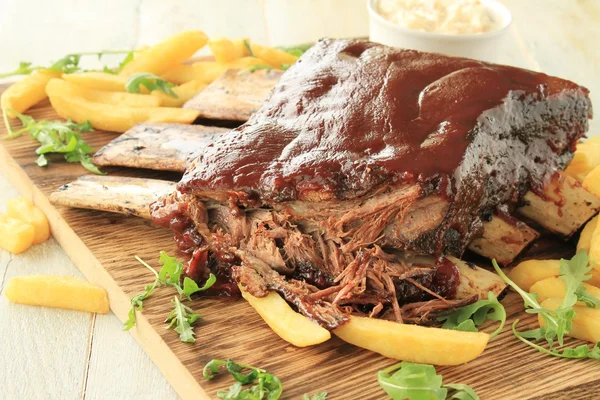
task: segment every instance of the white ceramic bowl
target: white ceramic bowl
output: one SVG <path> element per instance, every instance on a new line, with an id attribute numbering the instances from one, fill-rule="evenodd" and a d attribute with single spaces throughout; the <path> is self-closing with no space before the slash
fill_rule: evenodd
<path id="1" fill-rule="evenodd" d="M 496 29 L 487 33 L 477 34 L 447 34 L 426 32 L 406 28 L 386 20 L 377 11 L 378 0 L 367 0 L 370 23 L 370 40 L 393 47 L 414 49 L 429 52 L 435 52 L 455 56 L 465 57 L 493 62 L 500 62 L 500 55 L 504 40 L 513 17 L 510 12 L 504 5 L 492 0 L 481 0 L 495 22 Z"/>

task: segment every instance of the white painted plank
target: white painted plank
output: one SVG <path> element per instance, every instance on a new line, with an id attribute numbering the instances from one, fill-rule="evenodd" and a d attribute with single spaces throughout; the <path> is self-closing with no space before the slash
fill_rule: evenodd
<path id="1" fill-rule="evenodd" d="M 52 399 L 65 400 L 81 398 L 85 390 L 87 399 L 131 399 L 138 398 L 164 400 L 177 398 L 175 392 L 129 333 L 122 331 L 121 324 L 114 314 L 98 315 L 92 325 L 92 314 L 67 310 L 62 310 L 11 304 L 2 293 L 2 289 L 11 277 L 34 274 L 53 274 L 84 278 L 56 242 L 52 238 L 47 242 L 33 247 L 24 253 L 16 256 L 0 250 L 0 367 L 0 398 L 8 400 L 29 399 Z M 4 209 L 6 200 L 20 195 L 0 173 L 0 210 Z"/>
<path id="2" fill-rule="evenodd" d="M 91 313 L 12 304 L 1 294 L 0 299 L 0 336 L 2 340 L 0 348 L 0 386 L 3 399 L 76 399 L 81 394 L 87 346 L 90 331 Z M 33 247 L 23 254 L 6 257 L 4 253 L 1 258 L 0 273 L 5 274 L 4 287 L 11 277 L 35 274 L 52 274 L 82 277 L 78 271 L 53 239 L 47 242 Z"/>
<path id="3" fill-rule="evenodd" d="M 88 380 L 84 398 L 90 400 L 119 399 L 165 400 L 178 398 L 175 392 L 151 361 L 140 346 L 129 333 L 122 330 L 122 325 L 112 313 L 108 315 L 97 315 L 95 324 L 91 355 L 88 371 Z"/>

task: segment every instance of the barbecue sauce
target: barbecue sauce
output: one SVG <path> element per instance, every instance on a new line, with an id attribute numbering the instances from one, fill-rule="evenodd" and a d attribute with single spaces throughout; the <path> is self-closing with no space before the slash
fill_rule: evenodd
<path id="1" fill-rule="evenodd" d="M 563 169 L 572 156 L 573 144 L 585 134 L 592 111 L 587 89 L 569 81 L 518 68 L 411 50 L 395 49 L 366 41 L 325 39 L 318 42 L 284 74 L 266 102 L 244 125 L 221 136 L 196 158 L 178 186 L 179 190 L 210 198 L 215 193 L 247 193 L 267 204 L 292 200 L 318 201 L 351 199 L 367 195 L 383 186 L 391 187 L 408 184 L 431 186 L 453 204 L 444 225 L 435 232 L 436 240 L 417 250 L 432 254 L 461 254 L 467 243 L 481 231 L 481 214 L 488 214 L 499 206 L 515 202 L 524 191 L 542 187 L 556 170 Z"/>

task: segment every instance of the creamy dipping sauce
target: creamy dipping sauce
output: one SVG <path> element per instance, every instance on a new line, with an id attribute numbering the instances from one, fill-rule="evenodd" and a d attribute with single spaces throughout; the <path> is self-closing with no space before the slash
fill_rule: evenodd
<path id="1" fill-rule="evenodd" d="M 411 29 L 429 32 L 448 34 L 473 34 L 489 32 L 497 28 L 489 12 L 480 0 L 379 0 L 377 4 L 377 12 L 385 19 L 395 24 Z"/>

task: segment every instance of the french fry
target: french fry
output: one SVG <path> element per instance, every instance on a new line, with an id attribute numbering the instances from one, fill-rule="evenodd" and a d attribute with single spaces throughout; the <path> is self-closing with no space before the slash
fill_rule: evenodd
<path id="1" fill-rule="evenodd" d="M 102 288 L 83 280 L 64 276 L 54 276 L 33 275 L 29 276 L 17 277 L 11 279 L 8 283 L 5 290 L 6 296 L 11 302 L 22 304 L 68 309 L 83 311 L 106 314 L 109 310 L 109 304 L 106 291 Z"/>
<path id="2" fill-rule="evenodd" d="M 274 332 L 284 340 L 298 347 L 304 347 L 318 344 L 329 340 L 331 336 L 329 331 L 328 331 L 301 314 L 294 311 L 282 297 L 277 292 L 270 292 L 266 297 L 260 298 L 255 297 L 240 287 L 242 295 Z"/>
<path id="3" fill-rule="evenodd" d="M 531 286 L 529 292 L 538 294 L 538 300 L 543 301 L 549 298 L 564 298 L 566 287 L 566 282 L 558 277 L 550 277 L 537 282 Z M 588 293 L 600 299 L 600 288 L 585 283 L 583 284 Z M 580 305 L 584 305 L 582 302 Z"/>
<path id="4" fill-rule="evenodd" d="M 513 281 L 523 290 L 530 291 L 532 286 L 537 282 L 552 277 L 557 277 L 560 272 L 560 260 L 527 260 L 522 262 L 512 269 L 507 275 Z M 600 287 L 600 273 L 594 270 L 589 273 L 593 276 L 590 280 L 586 281 L 587 284 Z"/>
<path id="5" fill-rule="evenodd" d="M 209 84 L 230 69 L 242 68 L 248 68 L 257 65 L 268 65 L 264 60 L 254 57 L 243 57 L 227 63 L 221 63 L 209 61 L 203 61 L 197 62 L 191 65 L 179 65 L 161 75 L 162 78 L 169 82 L 177 84 L 182 84 L 193 80 L 197 80 Z"/>
<path id="6" fill-rule="evenodd" d="M 585 141 L 578 143 L 576 151 L 572 160 L 566 169 L 565 174 L 574 178 L 580 182 L 583 182 L 588 174 L 595 168 L 600 165 L 600 137 L 592 137 Z"/>
<path id="7" fill-rule="evenodd" d="M 199 92 L 205 88 L 207 84 L 199 80 L 193 80 L 171 89 L 179 96 L 176 98 L 161 91 L 156 90 L 151 92 L 151 95 L 159 101 L 160 106 L 169 107 L 181 107 L 186 102 L 195 96 Z"/>
<path id="8" fill-rule="evenodd" d="M 80 86 L 95 90 L 117 92 L 126 92 L 125 87 L 127 80 L 127 78 L 117 75 L 101 72 L 82 72 L 84 73 L 66 74 L 62 75 L 62 78 L 66 81 L 71 82 Z"/>
<path id="9" fill-rule="evenodd" d="M 46 98 L 46 93 L 45 88 L 47 83 L 53 78 L 60 77 L 61 72 L 46 70 L 37 70 L 24 78 L 16 82 L 3 92 L 0 98 L 0 104 L 1 108 L 7 110 L 8 117 L 16 119 L 16 115 L 8 110 L 13 110 L 19 113 L 23 113 L 28 109 Z"/>
<path id="10" fill-rule="evenodd" d="M 183 84 L 193 80 L 200 81 L 209 84 L 226 71 L 228 67 L 224 64 L 210 61 L 200 61 L 202 62 L 197 62 L 192 65 L 179 65 L 162 74 L 162 78 L 169 82 L 177 84 Z"/>
<path id="11" fill-rule="evenodd" d="M 49 93 L 50 101 L 53 107 L 62 118 L 71 118 L 74 122 L 82 123 L 88 120 L 94 128 L 102 130 L 117 132 L 124 132 L 136 125 L 143 122 L 166 122 L 189 124 L 193 122 L 198 116 L 198 112 L 193 110 L 187 109 L 164 107 L 136 108 L 117 106 L 93 102 L 87 100 L 80 97 L 68 97 L 60 94 L 54 95 Z"/>
<path id="12" fill-rule="evenodd" d="M 592 171 L 590 171 L 584 179 L 582 185 L 584 188 L 597 197 L 600 197 L 600 166 L 596 166 Z M 597 150 L 600 155 L 600 148 Z"/>
<path id="13" fill-rule="evenodd" d="M 351 316 L 349 322 L 335 329 L 333 333 L 344 341 L 378 353 L 386 357 L 418 363 L 441 365 L 459 365 L 470 361 L 476 358 L 484 351 L 489 339 L 489 334 L 482 332 L 466 332 L 398 323 L 390 321 L 371 318 Z"/>
<path id="14" fill-rule="evenodd" d="M 216 37 L 218 38 L 213 38 L 208 41 L 208 45 L 217 63 L 228 63 L 246 56 L 250 56 L 250 53 L 243 39 L 234 40 L 230 40 L 224 37 Z"/>
<path id="15" fill-rule="evenodd" d="M 34 235 L 33 244 L 38 244 L 47 240 L 50 236 L 50 229 L 48 220 L 43 212 L 30 201 L 23 197 L 12 199 L 7 200 L 7 215 L 12 218 L 17 219 L 26 223 L 31 224 L 34 228 Z"/>
<path id="16" fill-rule="evenodd" d="M 114 92 L 90 89 L 62 79 L 52 79 L 47 86 L 47 90 L 54 93 L 61 92 L 65 96 L 80 97 L 93 102 L 105 104 L 109 104 L 127 107 L 159 107 L 161 104 L 161 99 L 151 95 L 143 94 L 122 92 Z"/>
<path id="17" fill-rule="evenodd" d="M 124 66 L 119 75 L 123 77 L 128 77 L 136 73 L 142 72 L 160 75 L 182 63 L 193 55 L 207 43 L 208 37 L 201 31 L 187 31 L 172 36 L 164 41 L 145 50 L 130 62 Z"/>
<path id="18" fill-rule="evenodd" d="M 290 54 L 282 50 L 274 48 L 251 43 L 252 54 L 256 57 L 265 61 L 269 65 L 274 68 L 281 69 L 285 65 L 291 65 L 297 61 L 298 57 Z"/>
<path id="19" fill-rule="evenodd" d="M 594 343 L 600 341 L 600 309 L 587 307 L 588 306 L 575 305 L 573 308 L 576 315 L 572 320 L 572 325 L 571 329 L 567 334 L 568 336 L 583 340 L 589 341 Z M 558 308 L 562 302 L 562 298 L 549 298 L 541 302 L 541 306 L 547 309 L 554 310 Z M 538 321 L 541 327 L 545 325 L 541 315 L 538 316 Z"/>
<path id="20" fill-rule="evenodd" d="M 590 262 L 593 263 L 594 270 L 600 272 L 600 225 L 597 223 L 595 228 L 591 235 L 589 249 L 588 253 L 590 258 Z"/>
<path id="21" fill-rule="evenodd" d="M 35 231 L 34 226 L 29 223 L 8 216 L 4 214 L 0 213 L 0 247 L 13 254 L 20 254 L 29 248 L 33 243 L 35 236 Z"/>
<path id="22" fill-rule="evenodd" d="M 579 240 L 577 244 L 577 250 L 584 249 L 589 255 L 590 249 L 591 237 L 596 228 L 598 221 L 598 215 L 591 220 L 587 223 L 581 232 Z"/>

